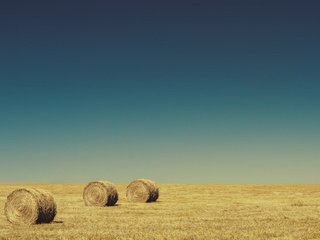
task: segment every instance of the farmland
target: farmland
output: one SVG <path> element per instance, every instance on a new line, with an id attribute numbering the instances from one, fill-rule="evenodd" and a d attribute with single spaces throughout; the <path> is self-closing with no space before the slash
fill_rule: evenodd
<path id="1" fill-rule="evenodd" d="M 221 240 L 234 239 L 280 239 L 287 240 L 292 239 L 303 240 L 320 239 L 320 185 L 224 185 L 160 184 L 160 197 L 156 203 L 135 203 L 127 202 L 125 198 L 126 185 L 116 184 L 120 197 L 115 207 L 85 207 L 81 194 L 85 185 L 3 185 L 0 188 L 0 239 L 120 239 L 186 239 L 217 239 Z M 34 187 L 50 191 L 54 196 L 58 206 L 58 213 L 53 223 L 49 224 L 26 226 L 13 225 L 7 221 L 3 211 L 7 195 L 14 190 L 23 187 Z"/>

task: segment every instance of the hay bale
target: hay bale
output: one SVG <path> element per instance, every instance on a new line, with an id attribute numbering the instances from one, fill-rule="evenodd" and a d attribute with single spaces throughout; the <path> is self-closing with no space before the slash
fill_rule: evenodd
<path id="1" fill-rule="evenodd" d="M 116 188 L 114 184 L 110 182 L 106 181 L 97 181 L 93 182 L 90 182 L 84 189 L 83 194 L 83 198 L 86 206 L 101 206 L 99 207 L 108 206 L 114 206 L 118 200 L 118 193 Z"/>
<path id="2" fill-rule="evenodd" d="M 150 180 L 146 179 L 138 179 L 133 181 L 127 186 L 127 190 L 126 195 L 128 201 L 137 202 L 153 202 L 157 200 L 159 196 L 159 189 L 156 183 Z"/>
<path id="3" fill-rule="evenodd" d="M 48 223 L 52 222 L 56 215 L 57 211 L 57 206 L 53 197 L 51 194 L 43 190 L 35 189 L 19 189 L 12 192 L 7 198 L 5 206 L 5 214 L 9 222 L 16 224 L 21 224 L 30 225 L 35 224 Z"/>

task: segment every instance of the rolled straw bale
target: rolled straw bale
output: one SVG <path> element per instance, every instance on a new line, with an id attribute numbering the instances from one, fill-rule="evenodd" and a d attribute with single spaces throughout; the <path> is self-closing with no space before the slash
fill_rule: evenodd
<path id="1" fill-rule="evenodd" d="M 137 202 L 153 202 L 157 200 L 159 196 L 159 189 L 156 183 L 150 180 L 146 179 L 138 179 L 133 181 L 127 186 L 127 190 L 126 195 L 128 201 Z"/>
<path id="2" fill-rule="evenodd" d="M 93 181 L 95 182 L 90 182 L 84 189 L 83 194 L 83 198 L 86 206 L 101 206 L 99 207 L 107 206 L 111 206 L 115 205 L 118 200 L 118 193 L 116 188 L 114 184 L 110 182 L 106 181 Z"/>
<path id="3" fill-rule="evenodd" d="M 52 222 L 56 215 L 57 211 L 57 206 L 53 197 L 51 194 L 43 190 L 35 189 L 29 188 L 31 189 L 19 189 L 12 192 L 7 198 L 5 206 L 5 214 L 9 222 L 16 224 L 21 224 L 30 225 L 35 224 L 48 223 Z"/>

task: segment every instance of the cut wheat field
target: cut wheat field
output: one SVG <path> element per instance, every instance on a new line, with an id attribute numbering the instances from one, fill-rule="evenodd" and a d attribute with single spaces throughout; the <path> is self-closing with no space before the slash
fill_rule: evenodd
<path id="1" fill-rule="evenodd" d="M 263 239 L 280 239 L 287 240 L 291 239 L 304 240 L 320 239 L 320 185 L 176 185 L 172 184 L 160 185 L 160 196 L 157 202 L 151 203 L 137 203 L 127 202 L 125 198 L 126 185 L 117 185 L 120 197 L 115 207 L 86 207 L 83 202 L 82 193 L 85 185 L 0 185 L 0 239 L 102 239 L 204 239 L 250 239 L 254 240 Z M 54 195 L 58 206 L 58 213 L 53 223 L 28 226 L 20 226 L 9 223 L 4 214 L 4 207 L 7 195 L 16 189 L 23 187 L 33 187 L 48 190 Z"/>

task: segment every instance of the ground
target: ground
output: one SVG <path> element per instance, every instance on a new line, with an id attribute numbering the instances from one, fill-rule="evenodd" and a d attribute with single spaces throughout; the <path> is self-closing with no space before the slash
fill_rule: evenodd
<path id="1" fill-rule="evenodd" d="M 320 239 L 320 185 L 179 185 L 169 184 L 160 186 L 160 197 L 156 203 L 130 203 L 125 200 L 125 185 L 117 185 L 120 196 L 117 206 L 111 207 L 85 207 L 82 198 L 82 191 L 85 185 L 0 185 L 0 239 L 10 239 L 14 240 L 25 239 L 105 239 L 149 239 L 183 239 L 188 240 L 195 239 L 218 240 L 241 239 L 257 240 L 262 239 L 293 240 L 304 240 Z M 7 194 L 18 188 L 32 186 L 50 191 L 55 197 L 58 207 L 58 213 L 53 223 L 29 226 L 16 226 L 8 222 L 4 214 L 4 206 Z"/>

